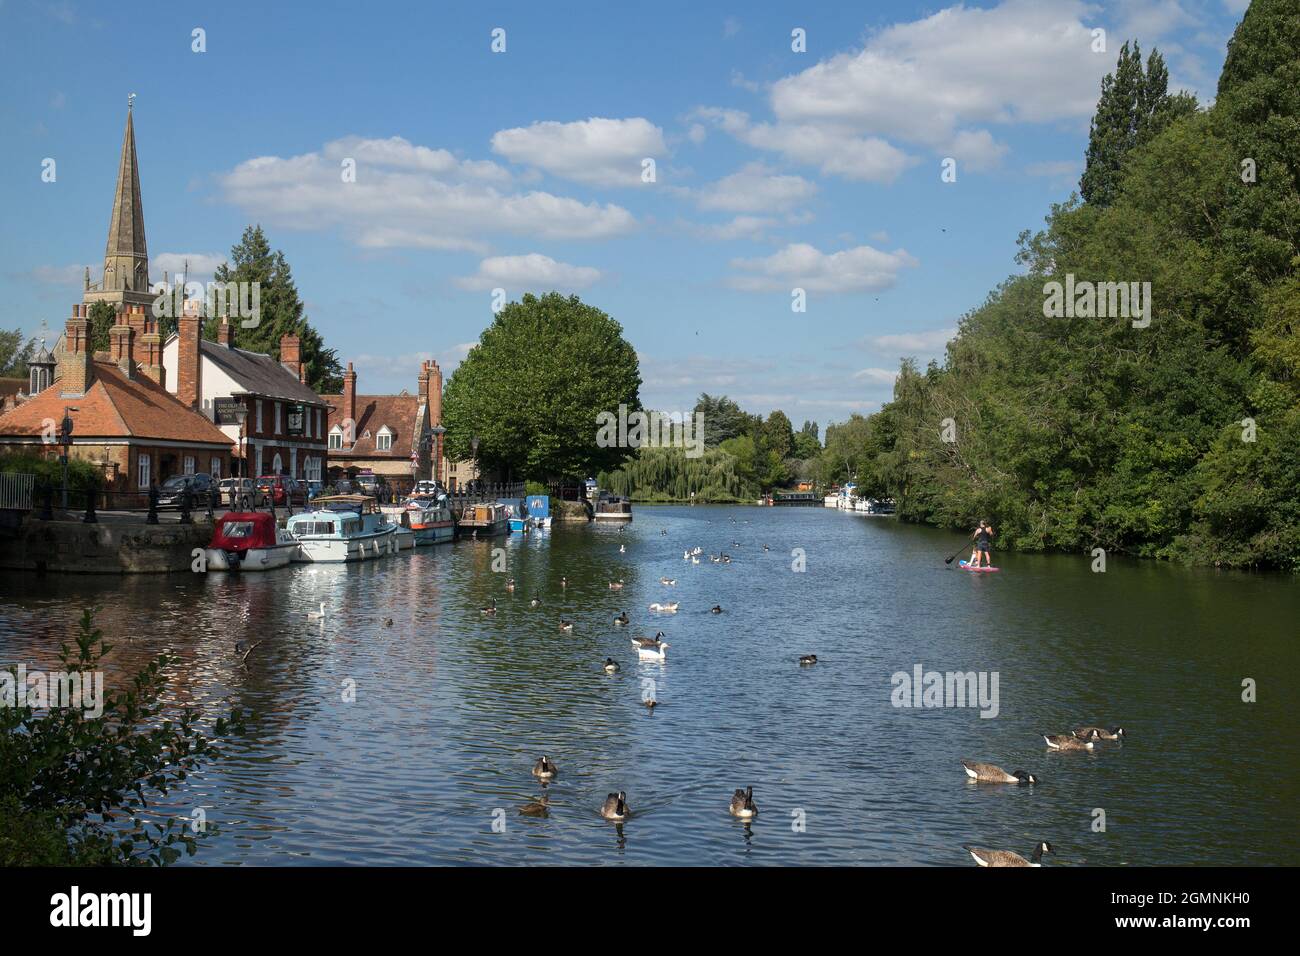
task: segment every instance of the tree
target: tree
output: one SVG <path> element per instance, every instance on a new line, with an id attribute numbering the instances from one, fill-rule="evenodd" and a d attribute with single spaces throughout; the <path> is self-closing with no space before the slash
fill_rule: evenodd
<path id="1" fill-rule="evenodd" d="M 113 305 L 104 301 L 97 301 L 91 305 L 88 313 L 90 344 L 91 352 L 106 352 L 111 350 L 110 330 L 116 322 L 116 311 Z"/>
<path id="2" fill-rule="evenodd" d="M 612 317 L 574 297 L 552 292 L 539 298 L 531 294 L 504 306 L 448 381 L 444 393 L 444 421 L 450 458 L 473 458 L 475 438 L 480 466 L 511 479 L 541 480 L 583 477 L 618 467 L 633 451 L 616 443 L 597 443 L 601 412 L 618 417 L 622 405 L 629 412 L 639 409 L 640 374 L 635 351 L 622 335 L 622 328 Z"/>
<path id="3" fill-rule="evenodd" d="M 1127 42 L 1121 48 L 1115 72 L 1103 78 L 1101 94 L 1091 125 L 1085 169 L 1080 182 L 1080 191 L 1085 201 L 1096 206 L 1109 206 L 1116 198 L 1126 157 L 1132 149 L 1148 141 L 1164 129 L 1172 120 L 1196 111 L 1196 100 L 1185 92 L 1170 97 L 1167 90 L 1168 73 L 1161 55 L 1153 49 L 1144 75 L 1139 47 L 1135 42 L 1131 48 Z"/>
<path id="4" fill-rule="evenodd" d="M 21 329 L 10 331 L 0 330 L 0 377 L 26 377 L 28 373 L 27 364 L 35 353 L 37 344 L 34 338 L 24 341 L 25 336 Z"/>
<path id="5" fill-rule="evenodd" d="M 342 368 L 335 350 L 326 347 L 320 334 L 304 317 L 304 306 L 293 279 L 290 267 L 282 251 L 273 251 L 260 225 L 246 227 L 240 242 L 231 248 L 230 263 L 223 263 L 214 273 L 214 282 L 259 283 L 260 311 L 256 327 L 244 328 L 242 319 L 231 316 L 235 345 L 247 350 L 269 354 L 279 360 L 281 338 L 289 333 L 300 337 L 302 359 L 307 367 L 307 383 L 313 390 L 323 394 L 336 393 L 342 390 Z M 205 325 L 205 337 L 214 341 L 221 316 L 208 316 Z"/>
<path id="6" fill-rule="evenodd" d="M 762 443 L 765 449 L 773 453 L 781 460 L 791 456 L 794 451 L 794 436 L 791 422 L 784 412 L 775 410 L 770 413 L 762 428 Z"/>
<path id="7" fill-rule="evenodd" d="M 725 396 L 711 396 L 707 393 L 701 393 L 693 411 L 703 415 L 705 445 L 710 448 L 718 446 L 729 439 L 745 435 L 754 436 L 762 420 L 757 416 L 745 413 L 735 401 Z"/>

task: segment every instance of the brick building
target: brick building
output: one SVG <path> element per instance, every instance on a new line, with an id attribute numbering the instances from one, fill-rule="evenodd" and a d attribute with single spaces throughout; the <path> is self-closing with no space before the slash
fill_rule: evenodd
<path id="1" fill-rule="evenodd" d="M 298 335 L 286 335 L 281 338 L 279 362 L 269 355 L 236 348 L 233 344 L 233 328 L 223 319 L 214 342 L 201 339 L 201 318 L 190 310 L 178 320 L 178 331 L 165 342 L 162 355 L 169 389 L 183 402 L 197 409 L 225 433 L 233 445 L 235 474 L 251 477 L 273 474 L 323 482 L 327 448 L 326 433 L 329 405 L 305 384 L 307 375 Z"/>
<path id="2" fill-rule="evenodd" d="M 441 478 L 438 467 L 442 457 L 442 373 L 435 361 L 422 362 L 415 395 L 403 390 L 399 395 L 366 395 L 357 393 L 357 375 L 350 361 L 344 374 L 344 394 L 321 396 L 330 406 L 328 420 L 328 448 L 329 482 L 352 477 L 367 471 L 383 477 L 399 492 L 409 490 L 416 481 Z"/>

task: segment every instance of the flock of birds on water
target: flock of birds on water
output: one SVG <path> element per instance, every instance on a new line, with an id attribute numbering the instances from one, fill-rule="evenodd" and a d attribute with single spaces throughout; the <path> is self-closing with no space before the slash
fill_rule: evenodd
<path id="1" fill-rule="evenodd" d="M 1084 726 L 1064 734 L 1042 735 L 1048 749 L 1060 752 L 1093 751 L 1098 741 L 1121 742 L 1126 735 L 1123 727 Z M 1014 851 L 967 845 L 962 846 L 980 867 L 1040 867 L 1043 854 L 1055 852 L 1051 842 L 1039 841 L 1029 859 Z M 1034 785 L 1040 781 L 1036 776 L 1021 770 L 1009 772 L 994 764 L 962 759 L 961 763 L 968 778 L 976 783 Z M 652 637 L 635 636 L 630 640 L 640 659 L 663 662 L 669 645 L 662 630 Z M 758 815 L 758 809 L 753 798 L 753 786 L 736 789 L 730 798 L 729 813 L 748 822 Z M 602 818 L 621 824 L 632 815 L 624 790 L 608 794 L 599 811 Z M 546 754 L 534 763 L 531 773 L 544 787 L 559 775 L 559 768 Z M 519 809 L 521 815 L 533 817 L 549 816 L 549 795 L 543 794 Z M 652 613 L 678 613 L 680 602 L 653 602 L 647 608 Z M 698 565 L 703 551 L 699 546 L 683 551 L 683 560 Z M 245 666 L 249 655 L 262 641 L 249 646 L 240 641 L 235 648 Z M 327 605 L 321 602 L 319 611 L 307 612 L 307 619 L 324 623 Z M 625 609 L 611 621 L 615 627 L 630 626 L 631 620 Z M 482 616 L 494 616 L 499 608 L 493 598 L 479 610 Z M 607 657 L 602 666 L 606 673 L 616 673 L 621 669 L 617 660 Z M 818 664 L 817 654 L 804 654 L 797 659 L 800 667 Z M 730 564 L 732 559 L 727 553 L 708 556 L 713 563 Z M 560 618 L 559 629 L 563 632 L 573 632 L 574 622 Z M 620 579 L 607 582 L 609 590 L 623 590 L 625 581 Z M 659 704 L 651 696 L 641 703 L 652 712 Z M 533 609 L 542 606 L 541 598 L 534 594 L 528 603 Z M 676 579 L 660 577 L 660 584 L 666 587 L 677 585 Z M 505 583 L 505 591 L 512 593 L 517 588 L 513 577 Z M 725 613 L 719 604 L 709 610 L 713 615 Z M 568 588 L 567 577 L 560 577 L 560 588 Z M 384 626 L 392 626 L 393 618 L 385 618 Z M 626 545 L 620 544 L 619 553 L 626 553 Z M 771 549 L 764 543 L 762 550 L 766 552 Z"/>

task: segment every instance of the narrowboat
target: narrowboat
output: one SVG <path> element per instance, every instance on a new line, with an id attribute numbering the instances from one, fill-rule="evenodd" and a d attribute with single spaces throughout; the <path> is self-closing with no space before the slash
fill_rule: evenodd
<path id="1" fill-rule="evenodd" d="M 469 533 L 476 533 L 481 536 L 492 536 L 506 532 L 508 528 L 508 515 L 506 506 L 496 502 L 482 502 L 465 506 L 459 524 L 462 535 Z"/>
<path id="2" fill-rule="evenodd" d="M 296 556 L 299 546 L 295 538 L 285 529 L 281 528 L 269 513 L 247 512 L 229 512 L 219 518 L 214 530 L 213 537 L 206 551 L 206 565 L 209 570 L 230 571 L 259 571 L 287 566 Z"/>
<path id="3" fill-rule="evenodd" d="M 287 528 L 299 545 L 299 554 L 295 560 L 306 562 L 339 563 L 375 559 L 396 553 L 400 548 L 396 525 L 388 521 L 372 497 L 361 495 L 336 495 L 315 498 L 312 502 L 312 510 L 288 518 Z"/>
<path id="4" fill-rule="evenodd" d="M 411 535 L 411 546 L 417 547 L 451 541 L 455 532 L 455 522 L 447 504 L 445 495 L 437 498 L 430 495 L 417 495 L 396 506 L 385 506 L 383 510 L 398 528 L 399 537 L 406 531 Z"/>
<path id="5" fill-rule="evenodd" d="M 602 493 L 595 502 L 593 508 L 593 518 L 598 521 L 632 521 L 632 508 L 631 501 L 627 498 Z"/>

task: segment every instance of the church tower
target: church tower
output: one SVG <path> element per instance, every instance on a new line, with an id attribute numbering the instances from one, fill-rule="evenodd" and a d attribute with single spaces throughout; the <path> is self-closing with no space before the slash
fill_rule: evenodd
<path id="1" fill-rule="evenodd" d="M 157 295 L 150 292 L 148 259 L 133 119 L 133 94 L 130 95 L 114 201 L 110 221 L 101 282 L 96 285 L 86 282 L 83 300 L 87 304 L 107 302 L 115 306 L 115 311 L 128 311 L 128 305 L 151 306 Z"/>

